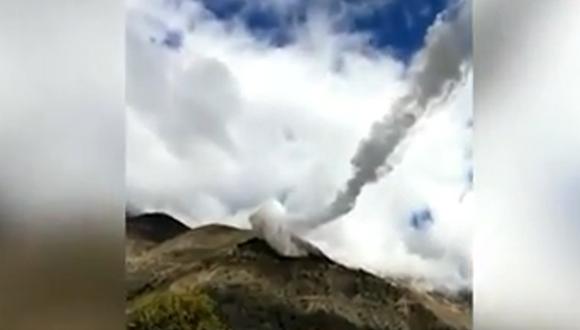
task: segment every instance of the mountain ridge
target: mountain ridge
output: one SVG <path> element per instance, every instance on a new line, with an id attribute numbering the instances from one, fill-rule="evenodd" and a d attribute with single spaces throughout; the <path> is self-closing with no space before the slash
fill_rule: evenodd
<path id="1" fill-rule="evenodd" d="M 280 256 L 251 231 L 222 225 L 209 225 L 187 230 L 149 246 L 144 250 L 136 251 L 127 246 L 127 312 L 129 319 L 143 308 L 143 302 L 159 295 L 169 293 L 179 295 L 191 292 L 203 292 L 214 304 L 216 317 L 224 323 L 228 329 L 243 330 L 342 330 L 407 329 L 412 330 L 447 329 L 470 329 L 470 308 L 441 296 L 419 291 L 403 283 L 392 280 L 379 278 L 362 270 L 352 269 L 340 265 L 323 255 L 311 255 L 299 258 L 289 258 Z M 168 227 L 161 221 L 170 221 L 168 217 L 158 217 L 153 226 Z M 133 243 L 139 243 L 139 237 L 131 232 L 131 224 L 127 229 Z M 128 223 L 136 218 L 127 218 Z"/>

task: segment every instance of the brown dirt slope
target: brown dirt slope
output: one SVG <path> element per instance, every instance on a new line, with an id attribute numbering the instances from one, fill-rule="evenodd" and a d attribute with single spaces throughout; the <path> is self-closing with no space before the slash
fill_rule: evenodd
<path id="1" fill-rule="evenodd" d="M 138 254 L 142 253 L 162 242 L 170 239 L 190 230 L 190 228 L 174 218 L 164 213 L 148 213 L 137 215 L 126 215 L 125 229 L 126 241 L 126 255 L 131 258 Z"/>
<path id="2" fill-rule="evenodd" d="M 417 291 L 404 284 L 378 278 L 363 271 L 348 269 L 322 256 L 313 256 L 296 259 L 283 258 L 274 253 L 264 242 L 254 237 L 251 232 L 219 225 L 211 225 L 187 231 L 138 253 L 127 252 L 127 311 L 130 320 L 133 315 L 149 315 L 146 320 L 151 320 L 150 312 L 142 313 L 149 301 L 157 296 L 170 294 L 180 296 L 201 292 L 210 299 L 215 307 L 215 315 L 227 328 L 237 330 L 361 330 L 396 329 L 407 330 L 454 329 L 470 329 L 469 309 L 443 298 Z M 154 329 L 140 325 L 132 329 Z M 190 329 L 206 329 L 201 326 Z"/>

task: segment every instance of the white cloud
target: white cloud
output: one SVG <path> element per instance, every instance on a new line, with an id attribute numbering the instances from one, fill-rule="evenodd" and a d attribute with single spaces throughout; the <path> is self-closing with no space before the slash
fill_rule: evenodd
<path id="1" fill-rule="evenodd" d="M 311 214 L 329 202 L 351 174 L 350 161 L 360 140 L 367 135 L 370 125 L 382 117 L 390 106 L 407 88 L 402 64 L 385 54 L 370 53 L 362 36 L 331 33 L 324 16 L 313 16 L 299 32 L 297 43 L 281 48 L 273 48 L 249 35 L 242 25 L 234 23 L 226 25 L 215 20 L 193 1 L 178 13 L 144 1 L 133 1 L 128 7 L 127 48 L 127 99 L 128 103 L 127 158 L 127 178 L 129 202 L 143 209 L 170 212 L 192 225 L 215 221 L 229 222 L 232 214 L 243 212 L 232 223 L 248 225 L 242 214 L 273 198 L 280 199 L 291 214 Z M 463 149 L 470 139 L 463 120 L 472 108 L 468 101 L 471 88 L 461 88 L 458 95 L 427 118 L 409 141 L 399 167 L 388 177 L 363 191 L 360 202 L 351 214 L 312 233 L 311 238 L 337 259 L 383 273 L 420 275 L 442 282 L 460 283 L 464 278 L 454 278 L 458 264 L 469 258 L 470 223 L 457 199 L 464 186 Z M 412 209 L 425 203 L 431 208 L 436 219 L 429 233 L 409 232 L 408 217 Z M 159 40 L 168 26 L 184 32 L 183 47 L 178 50 L 168 50 L 151 39 Z M 431 251 L 441 251 L 434 259 Z"/>

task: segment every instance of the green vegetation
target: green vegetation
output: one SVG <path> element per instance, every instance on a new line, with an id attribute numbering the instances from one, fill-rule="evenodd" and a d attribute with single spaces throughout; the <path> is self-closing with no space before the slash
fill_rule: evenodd
<path id="1" fill-rule="evenodd" d="M 227 330 L 228 328 L 215 313 L 216 305 L 214 301 L 207 295 L 201 292 L 195 291 L 194 292 L 178 293 L 166 292 L 152 296 L 138 305 L 128 316 L 128 330 Z"/>

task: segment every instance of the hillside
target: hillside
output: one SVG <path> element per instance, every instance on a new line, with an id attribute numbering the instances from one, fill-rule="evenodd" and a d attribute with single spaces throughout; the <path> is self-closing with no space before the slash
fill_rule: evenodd
<path id="1" fill-rule="evenodd" d="M 125 228 L 126 246 L 126 253 L 128 257 L 133 257 L 153 247 L 162 242 L 172 238 L 190 230 L 190 228 L 174 218 L 164 213 L 147 213 L 136 215 L 126 214 L 126 224 Z"/>
<path id="2" fill-rule="evenodd" d="M 134 224 L 128 224 L 127 256 L 127 313 L 129 317 L 129 329 L 169 329 L 298 330 L 342 330 L 409 329 L 418 330 L 441 329 L 470 329 L 470 308 L 439 295 L 418 292 L 402 283 L 381 279 L 363 271 L 348 269 L 322 256 L 311 256 L 294 259 L 281 257 L 251 232 L 220 225 L 211 225 L 184 231 L 170 231 L 176 236 L 168 235 L 168 239 L 153 241 L 146 235 L 135 235 Z M 174 218 L 157 216 L 149 228 L 175 228 Z M 127 218 L 128 223 L 133 222 L 137 218 Z"/>

